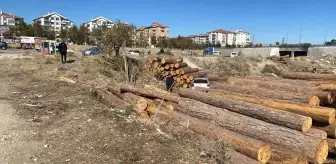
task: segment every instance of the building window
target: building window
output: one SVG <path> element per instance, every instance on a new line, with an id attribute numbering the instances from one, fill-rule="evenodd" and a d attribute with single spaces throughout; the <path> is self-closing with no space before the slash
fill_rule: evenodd
<path id="1" fill-rule="evenodd" d="M 59 18 L 56 18 L 56 20 L 59 20 Z"/>
<path id="2" fill-rule="evenodd" d="M 161 32 L 165 32 L 165 30 L 161 30 Z"/>

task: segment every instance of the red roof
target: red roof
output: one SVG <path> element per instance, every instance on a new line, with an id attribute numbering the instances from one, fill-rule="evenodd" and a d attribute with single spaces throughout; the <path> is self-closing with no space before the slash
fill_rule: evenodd
<path id="1" fill-rule="evenodd" d="M 153 22 L 151 27 L 159 27 L 168 28 L 168 26 L 161 24 L 157 22 Z"/>
<path id="2" fill-rule="evenodd" d="M 17 16 L 12 14 L 4 13 L 4 12 L 1 14 L 8 18 L 9 17 L 20 19 L 23 19 L 23 17 Z"/>
<path id="3" fill-rule="evenodd" d="M 235 33 L 227 30 L 222 29 L 218 29 L 211 32 L 218 33 L 226 33 L 224 34 L 229 33 Z"/>

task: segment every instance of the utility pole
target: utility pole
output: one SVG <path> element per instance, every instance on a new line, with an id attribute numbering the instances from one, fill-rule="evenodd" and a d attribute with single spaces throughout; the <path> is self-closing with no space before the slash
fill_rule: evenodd
<path id="1" fill-rule="evenodd" d="M 56 43 L 57 37 L 56 30 L 56 26 L 57 22 L 56 24 L 56 19 L 54 16 L 54 25 L 55 39 L 55 46 L 54 44 L 55 49 L 54 47 L 55 54 L 56 56 Z"/>
<path id="2" fill-rule="evenodd" d="M 302 24 L 301 22 L 300 29 L 299 40 L 299 44 L 301 44 L 301 40 L 302 30 Z"/>
<path id="3" fill-rule="evenodd" d="M 287 31 L 286 40 L 286 44 L 288 44 L 288 33 Z"/>
<path id="4" fill-rule="evenodd" d="M 327 27 L 326 25 L 325 38 L 325 44 L 327 41 L 327 34 L 328 30 L 327 32 Z"/>

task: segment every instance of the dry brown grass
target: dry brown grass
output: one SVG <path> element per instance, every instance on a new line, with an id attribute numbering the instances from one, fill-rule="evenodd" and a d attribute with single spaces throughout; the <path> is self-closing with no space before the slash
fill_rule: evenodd
<path id="1" fill-rule="evenodd" d="M 1 59 L 0 63 L 3 67 L 0 71 L 0 78 L 3 79 L 10 91 L 14 93 L 10 96 L 17 111 L 25 122 L 30 125 L 36 134 L 29 137 L 29 139 L 38 142 L 43 142 L 48 145 L 42 151 L 36 152 L 31 152 L 31 156 L 38 159 L 39 163 L 137 163 L 212 163 L 211 159 L 199 157 L 201 150 L 197 139 L 185 129 L 176 127 L 158 127 L 163 131 L 171 136 L 169 139 L 157 132 L 156 126 L 141 122 L 135 115 L 124 110 L 112 109 L 93 99 L 90 95 L 90 89 L 94 86 L 114 83 L 113 79 L 104 75 L 100 72 L 102 66 L 98 63 L 101 57 L 97 56 L 88 57 L 76 56 L 70 57 L 70 60 L 75 60 L 73 63 L 61 64 L 59 57 L 35 55 L 28 58 Z M 60 80 L 59 77 L 69 78 L 77 83 L 74 84 Z M 40 122 L 33 122 L 31 118 L 36 118 Z M 39 105 L 37 107 L 26 105 L 25 104 Z"/>

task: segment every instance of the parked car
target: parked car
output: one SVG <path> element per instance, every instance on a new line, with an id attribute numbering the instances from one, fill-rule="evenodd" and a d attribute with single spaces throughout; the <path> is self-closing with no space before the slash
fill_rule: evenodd
<path id="1" fill-rule="evenodd" d="M 7 49 L 7 43 L 2 41 L 0 41 L 0 49 L 5 50 Z"/>
<path id="2" fill-rule="evenodd" d="M 209 89 L 210 87 L 210 83 L 208 79 L 209 78 L 196 78 L 192 81 L 191 86 L 192 89 L 200 88 Z"/>
<path id="3" fill-rule="evenodd" d="M 102 53 L 103 51 L 101 48 L 97 47 L 92 47 L 90 48 L 89 48 L 83 51 L 82 54 L 86 56 L 93 55 L 97 55 Z"/>
<path id="4" fill-rule="evenodd" d="M 138 50 L 130 50 L 129 49 L 128 54 L 133 55 L 140 55 L 141 52 Z"/>

